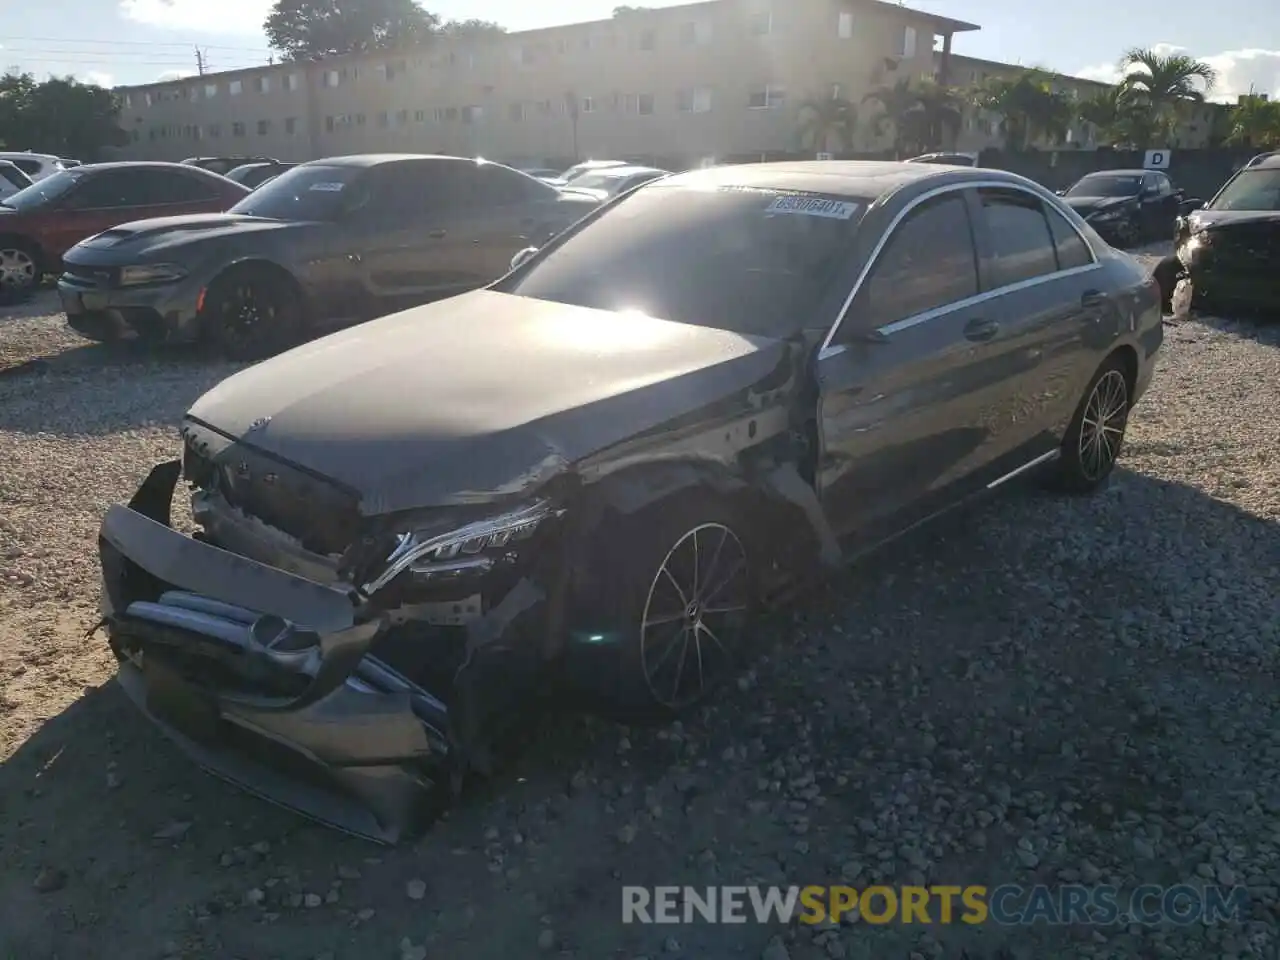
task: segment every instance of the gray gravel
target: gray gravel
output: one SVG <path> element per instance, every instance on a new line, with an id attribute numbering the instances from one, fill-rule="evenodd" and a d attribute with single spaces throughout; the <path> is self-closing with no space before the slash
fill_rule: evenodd
<path id="1" fill-rule="evenodd" d="M 1025 489 L 943 523 L 873 558 L 766 624 L 772 650 L 712 707 L 665 730 L 628 730 L 580 719 L 553 720 L 515 769 L 408 848 L 386 851 L 310 826 L 196 772 L 105 686 L 111 667 L 100 643 L 81 639 L 96 604 L 94 537 L 104 507 L 128 495 L 149 466 L 175 452 L 175 418 L 231 366 L 106 354 L 65 335 L 58 317 L 0 318 L 0 358 L 53 356 L 43 373 L 0 378 L 0 661 L 0 891 L 0 956 L 380 957 L 921 958 L 1208 958 L 1275 957 L 1280 863 L 1280 726 L 1274 689 L 1280 603 L 1280 331 L 1209 319 L 1171 326 L 1154 387 L 1134 417 L 1121 471 L 1099 497 L 1063 500 Z M 1254 900 L 1250 923 L 1217 927 L 1052 929 L 843 925 L 829 929 L 736 926 L 622 927 L 619 885 L 878 882 L 1244 884 Z"/>

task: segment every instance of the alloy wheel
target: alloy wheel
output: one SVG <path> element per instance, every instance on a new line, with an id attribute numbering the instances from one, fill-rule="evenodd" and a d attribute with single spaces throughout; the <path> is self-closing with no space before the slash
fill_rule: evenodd
<path id="1" fill-rule="evenodd" d="M 1079 458 L 1082 471 L 1090 481 L 1098 480 L 1113 466 L 1119 454 L 1127 422 L 1128 409 L 1128 386 L 1122 372 L 1113 369 L 1106 372 L 1098 381 L 1088 399 L 1082 419 L 1079 434 Z"/>
<path id="2" fill-rule="evenodd" d="M 668 552 L 651 583 L 641 619 L 641 663 L 650 692 L 660 704 L 674 710 L 696 701 L 730 666 L 749 611 L 751 594 L 748 558 L 742 542 L 728 526 L 708 522 L 686 532 Z"/>
<path id="3" fill-rule="evenodd" d="M 21 288 L 33 285 L 36 280 L 36 265 L 31 255 L 24 250 L 16 248 L 0 249 L 0 286 L 15 288 Z"/>
<path id="4" fill-rule="evenodd" d="M 222 327 L 232 340 L 242 344 L 249 344 L 262 337 L 276 320 L 276 307 L 269 297 L 264 297 L 254 283 L 238 283 L 228 293 L 220 308 Z"/>

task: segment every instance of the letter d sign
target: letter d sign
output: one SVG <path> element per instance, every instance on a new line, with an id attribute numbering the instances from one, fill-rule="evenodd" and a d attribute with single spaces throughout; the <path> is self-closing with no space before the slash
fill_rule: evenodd
<path id="1" fill-rule="evenodd" d="M 1145 154 L 1144 167 L 1147 169 L 1168 169 L 1170 162 L 1170 151 L 1161 149 L 1159 150 L 1148 150 Z"/>

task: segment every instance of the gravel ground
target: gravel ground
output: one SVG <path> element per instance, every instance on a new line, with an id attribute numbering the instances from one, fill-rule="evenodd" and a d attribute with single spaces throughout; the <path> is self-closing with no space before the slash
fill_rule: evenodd
<path id="1" fill-rule="evenodd" d="M 410 846 L 386 851 L 306 823 L 201 774 L 145 724 L 107 682 L 113 669 L 101 641 L 83 638 L 96 613 L 95 531 L 107 504 L 126 498 L 151 464 L 174 453 L 178 415 L 232 366 L 114 354 L 67 335 L 48 298 L 0 314 L 0 370 L 43 357 L 48 361 L 0 383 L 0 957 L 398 958 L 635 957 L 1028 958 L 1275 957 L 1280 870 L 1280 733 L 1274 684 L 1280 620 L 1280 331 L 1205 319 L 1171 327 L 1154 387 L 1134 417 L 1122 469 L 1099 497 L 1073 501 L 1022 490 L 925 531 L 824 586 L 767 624 L 772 652 L 712 707 L 668 729 L 639 731 L 573 718 L 551 718 L 518 766 Z M 1253 901 L 1250 923 L 1193 928 L 932 926 L 625 926 L 620 923 L 620 884 L 840 883 L 845 882 L 1202 884 L 1247 885 Z"/>

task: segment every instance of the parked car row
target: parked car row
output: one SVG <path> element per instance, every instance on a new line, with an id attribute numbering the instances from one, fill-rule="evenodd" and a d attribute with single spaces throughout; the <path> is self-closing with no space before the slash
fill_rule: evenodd
<path id="1" fill-rule="evenodd" d="M 489 769 L 493 744 L 526 722 L 525 699 L 552 691 L 628 721 L 670 717 L 704 699 L 746 656 L 752 616 L 794 584 L 1036 470 L 1068 492 L 1095 491 L 1115 468 L 1132 408 L 1148 387 L 1163 334 L 1158 290 L 1139 263 L 1108 245 L 1070 205 L 1031 181 L 999 171 L 904 163 L 750 164 L 659 177 L 601 204 L 495 164 L 454 159 L 362 157 L 303 163 L 245 197 L 227 214 L 134 223 L 83 243 L 68 255 L 68 277 L 106 276 L 106 287 L 62 285 L 66 297 L 97 295 L 124 308 L 122 274 L 146 278 L 130 296 L 180 332 L 198 333 L 207 315 L 217 328 L 357 319 L 388 311 L 398 299 L 440 298 L 306 343 L 233 375 L 195 402 L 182 423 L 182 451 L 153 469 L 129 504 L 108 510 L 100 535 L 104 619 L 124 689 L 203 765 L 299 811 L 357 834 L 393 842 L 423 823 L 465 775 Z M 198 536 L 184 536 L 168 520 L 179 480 L 190 488 Z"/>

